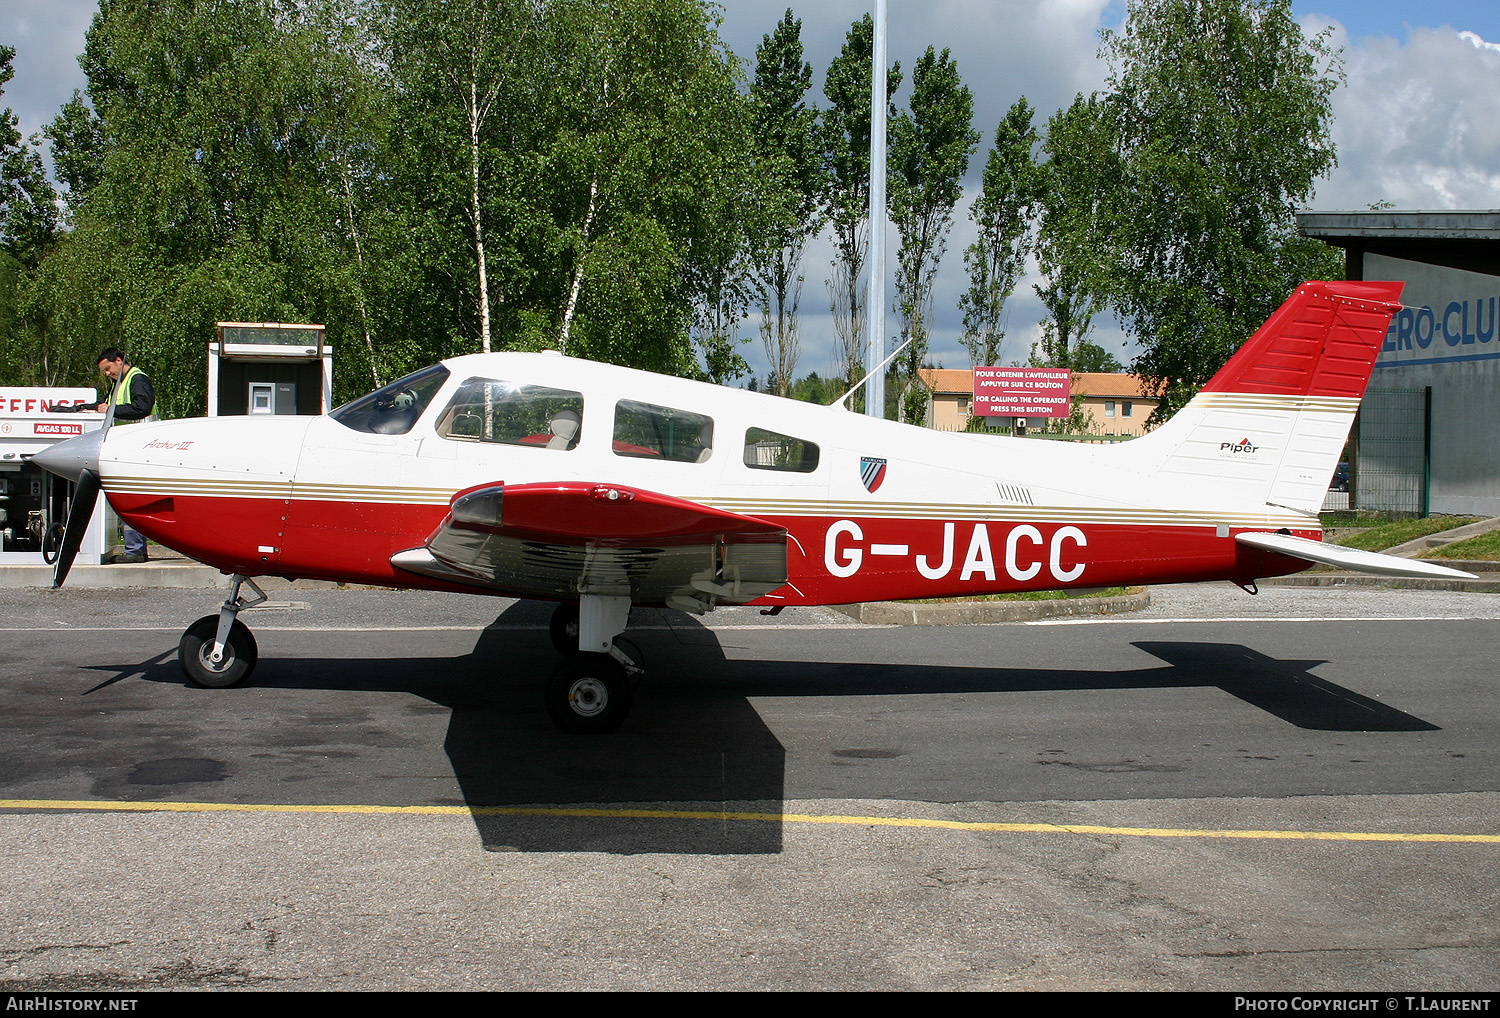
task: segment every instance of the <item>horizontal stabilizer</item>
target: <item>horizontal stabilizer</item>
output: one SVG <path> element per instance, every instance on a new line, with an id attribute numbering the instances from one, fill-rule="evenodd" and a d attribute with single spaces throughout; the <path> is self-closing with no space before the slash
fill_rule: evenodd
<path id="1" fill-rule="evenodd" d="M 1439 565 L 1319 542 L 1284 534 L 1257 532 L 1236 534 L 1236 540 L 1246 545 L 1311 562 L 1379 575 L 1453 579 L 1477 579 L 1474 574 Z"/>

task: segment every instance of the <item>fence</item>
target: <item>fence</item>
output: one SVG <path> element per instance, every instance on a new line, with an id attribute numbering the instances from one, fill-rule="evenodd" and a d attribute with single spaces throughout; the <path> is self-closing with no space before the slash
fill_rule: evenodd
<path id="1" fill-rule="evenodd" d="M 1356 440 L 1350 475 L 1350 507 L 1363 510 L 1374 510 L 1414 516 L 1427 516 L 1429 511 L 1430 471 L 1431 387 L 1412 390 L 1368 390 L 1363 400 L 1355 428 Z"/>

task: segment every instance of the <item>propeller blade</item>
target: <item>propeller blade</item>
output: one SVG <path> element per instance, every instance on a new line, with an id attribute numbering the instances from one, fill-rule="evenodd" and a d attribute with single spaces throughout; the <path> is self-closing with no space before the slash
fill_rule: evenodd
<path id="1" fill-rule="evenodd" d="M 94 510 L 100 488 L 100 480 L 97 472 L 84 468 L 79 474 L 69 511 L 63 538 L 54 569 L 53 590 L 61 587 L 68 574 L 82 542 L 85 532 Z"/>

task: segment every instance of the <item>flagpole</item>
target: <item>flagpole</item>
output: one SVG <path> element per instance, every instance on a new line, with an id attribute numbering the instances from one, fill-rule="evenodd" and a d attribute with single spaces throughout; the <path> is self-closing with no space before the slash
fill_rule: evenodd
<path id="1" fill-rule="evenodd" d="M 885 418 L 885 379 L 882 363 L 885 359 L 886 333 L 885 284 L 886 194 L 886 88 L 887 0 L 876 0 L 871 73 L 871 119 L 869 207 L 870 281 L 867 319 L 869 324 L 866 366 L 871 373 L 866 391 L 865 414 L 874 417 Z"/>

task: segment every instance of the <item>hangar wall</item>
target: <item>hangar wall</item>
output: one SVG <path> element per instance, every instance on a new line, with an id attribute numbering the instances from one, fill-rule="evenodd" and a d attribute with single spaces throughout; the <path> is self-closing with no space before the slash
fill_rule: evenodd
<path id="1" fill-rule="evenodd" d="M 1403 307 L 1393 321 L 1371 381 L 1371 391 L 1419 391 L 1431 386 L 1430 480 L 1428 508 L 1431 513 L 1500 516 L 1500 329 L 1496 326 L 1500 304 L 1500 277 L 1426 262 L 1413 261 L 1365 251 L 1361 278 L 1404 280 Z M 1385 422 L 1388 427 L 1421 429 L 1422 419 Z M 1356 495 L 1361 508 L 1394 508 L 1372 504 Z M 1361 449 L 1362 462 L 1371 454 Z"/>

